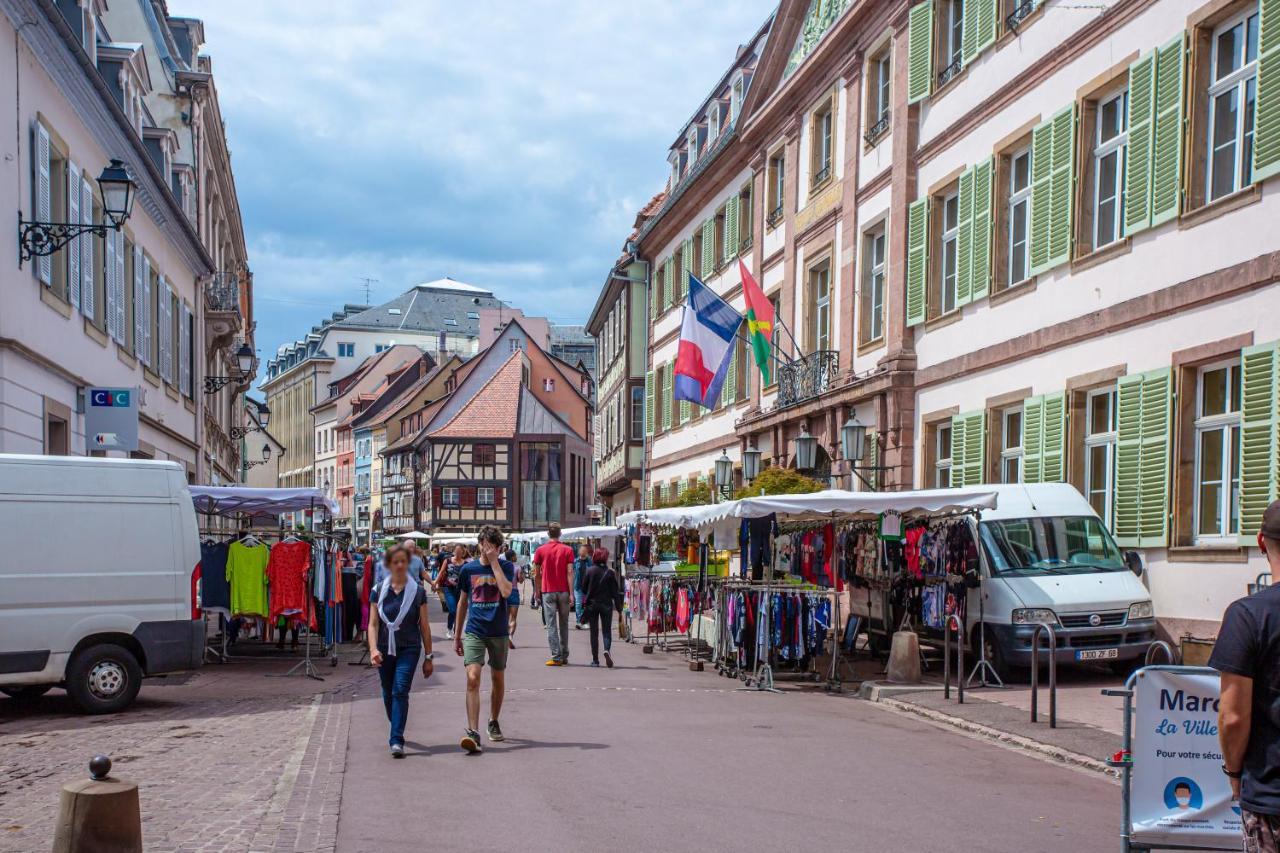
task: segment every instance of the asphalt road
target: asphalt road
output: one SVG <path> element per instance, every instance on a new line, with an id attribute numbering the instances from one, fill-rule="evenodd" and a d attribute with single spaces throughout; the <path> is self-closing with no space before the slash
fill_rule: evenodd
<path id="1" fill-rule="evenodd" d="M 465 756 L 457 745 L 465 722 L 462 667 L 447 643 L 437 637 L 441 660 L 429 684 L 416 680 L 407 730 L 409 758 L 394 761 L 386 751 L 387 724 L 374 676 L 362 681 L 354 696 L 337 840 L 339 852 L 424 848 L 453 851 L 686 851 L 820 849 L 871 851 L 1103 851 L 1118 848 L 1119 787 L 1099 776 L 1046 762 L 894 713 L 864 701 L 812 692 L 778 695 L 734 690 L 739 684 L 708 671 L 695 674 L 674 654 L 643 655 L 639 646 L 615 643 L 616 669 L 590 669 L 586 632 L 573 632 L 571 667 L 545 668 L 547 650 L 536 615 L 526 609 L 508 674 L 509 690 L 502 718 L 507 743 L 488 744 L 482 756 Z M 488 708 L 487 675 L 481 708 Z"/>

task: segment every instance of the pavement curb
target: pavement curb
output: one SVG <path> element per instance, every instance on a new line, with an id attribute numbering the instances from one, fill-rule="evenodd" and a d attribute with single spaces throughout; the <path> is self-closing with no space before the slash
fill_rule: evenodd
<path id="1" fill-rule="evenodd" d="M 1103 761 L 1049 744 L 995 729 L 957 716 L 946 714 L 886 696 L 875 696 L 868 699 L 872 703 L 913 715 L 1006 745 L 1033 752 L 1056 761 L 1101 774 L 1112 780 L 1119 780 L 1119 772 L 1111 768 Z"/>

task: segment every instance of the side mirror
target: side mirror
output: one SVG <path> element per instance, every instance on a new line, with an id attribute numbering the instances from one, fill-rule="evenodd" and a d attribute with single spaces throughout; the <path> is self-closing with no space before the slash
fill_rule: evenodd
<path id="1" fill-rule="evenodd" d="M 1130 550 L 1125 552 L 1125 562 L 1129 569 L 1136 577 L 1142 577 L 1144 570 L 1141 556 L 1139 552 L 1135 550 Z"/>

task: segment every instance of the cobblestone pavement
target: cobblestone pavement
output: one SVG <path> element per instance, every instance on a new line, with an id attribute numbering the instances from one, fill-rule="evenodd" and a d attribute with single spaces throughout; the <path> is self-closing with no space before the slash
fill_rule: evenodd
<path id="1" fill-rule="evenodd" d="M 267 673 L 284 673 L 295 660 L 258 659 L 222 665 L 208 665 L 192 675 L 146 682 L 135 706 L 121 714 L 90 718 L 76 713 L 63 693 L 57 689 L 36 702 L 22 704 L 0 697 L 0 851 L 25 852 L 48 849 L 61 785 L 87 776 L 87 760 L 98 752 L 109 754 L 115 763 L 113 775 L 140 784 L 144 843 L 148 853 L 183 851 L 333 851 L 350 716 L 350 693 L 353 683 L 368 673 L 365 668 L 319 665 L 323 683 L 302 677 L 268 678 Z"/>

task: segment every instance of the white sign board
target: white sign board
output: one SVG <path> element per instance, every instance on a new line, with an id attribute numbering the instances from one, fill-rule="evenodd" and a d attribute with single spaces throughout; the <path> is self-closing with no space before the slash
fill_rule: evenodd
<path id="1" fill-rule="evenodd" d="M 1232 799 L 1228 778 L 1222 773 L 1217 720 L 1220 690 L 1219 675 L 1198 670 L 1183 672 L 1175 670 L 1145 669 L 1135 681 L 1131 789 L 1131 839 L 1134 844 L 1153 845 L 1173 844 L 1198 849 L 1241 850 L 1242 839 L 1239 804 Z"/>
<path id="2" fill-rule="evenodd" d="M 89 387 L 85 389 L 85 425 L 86 443 L 88 450 L 136 451 L 138 447 L 139 393 L 138 389 Z"/>

